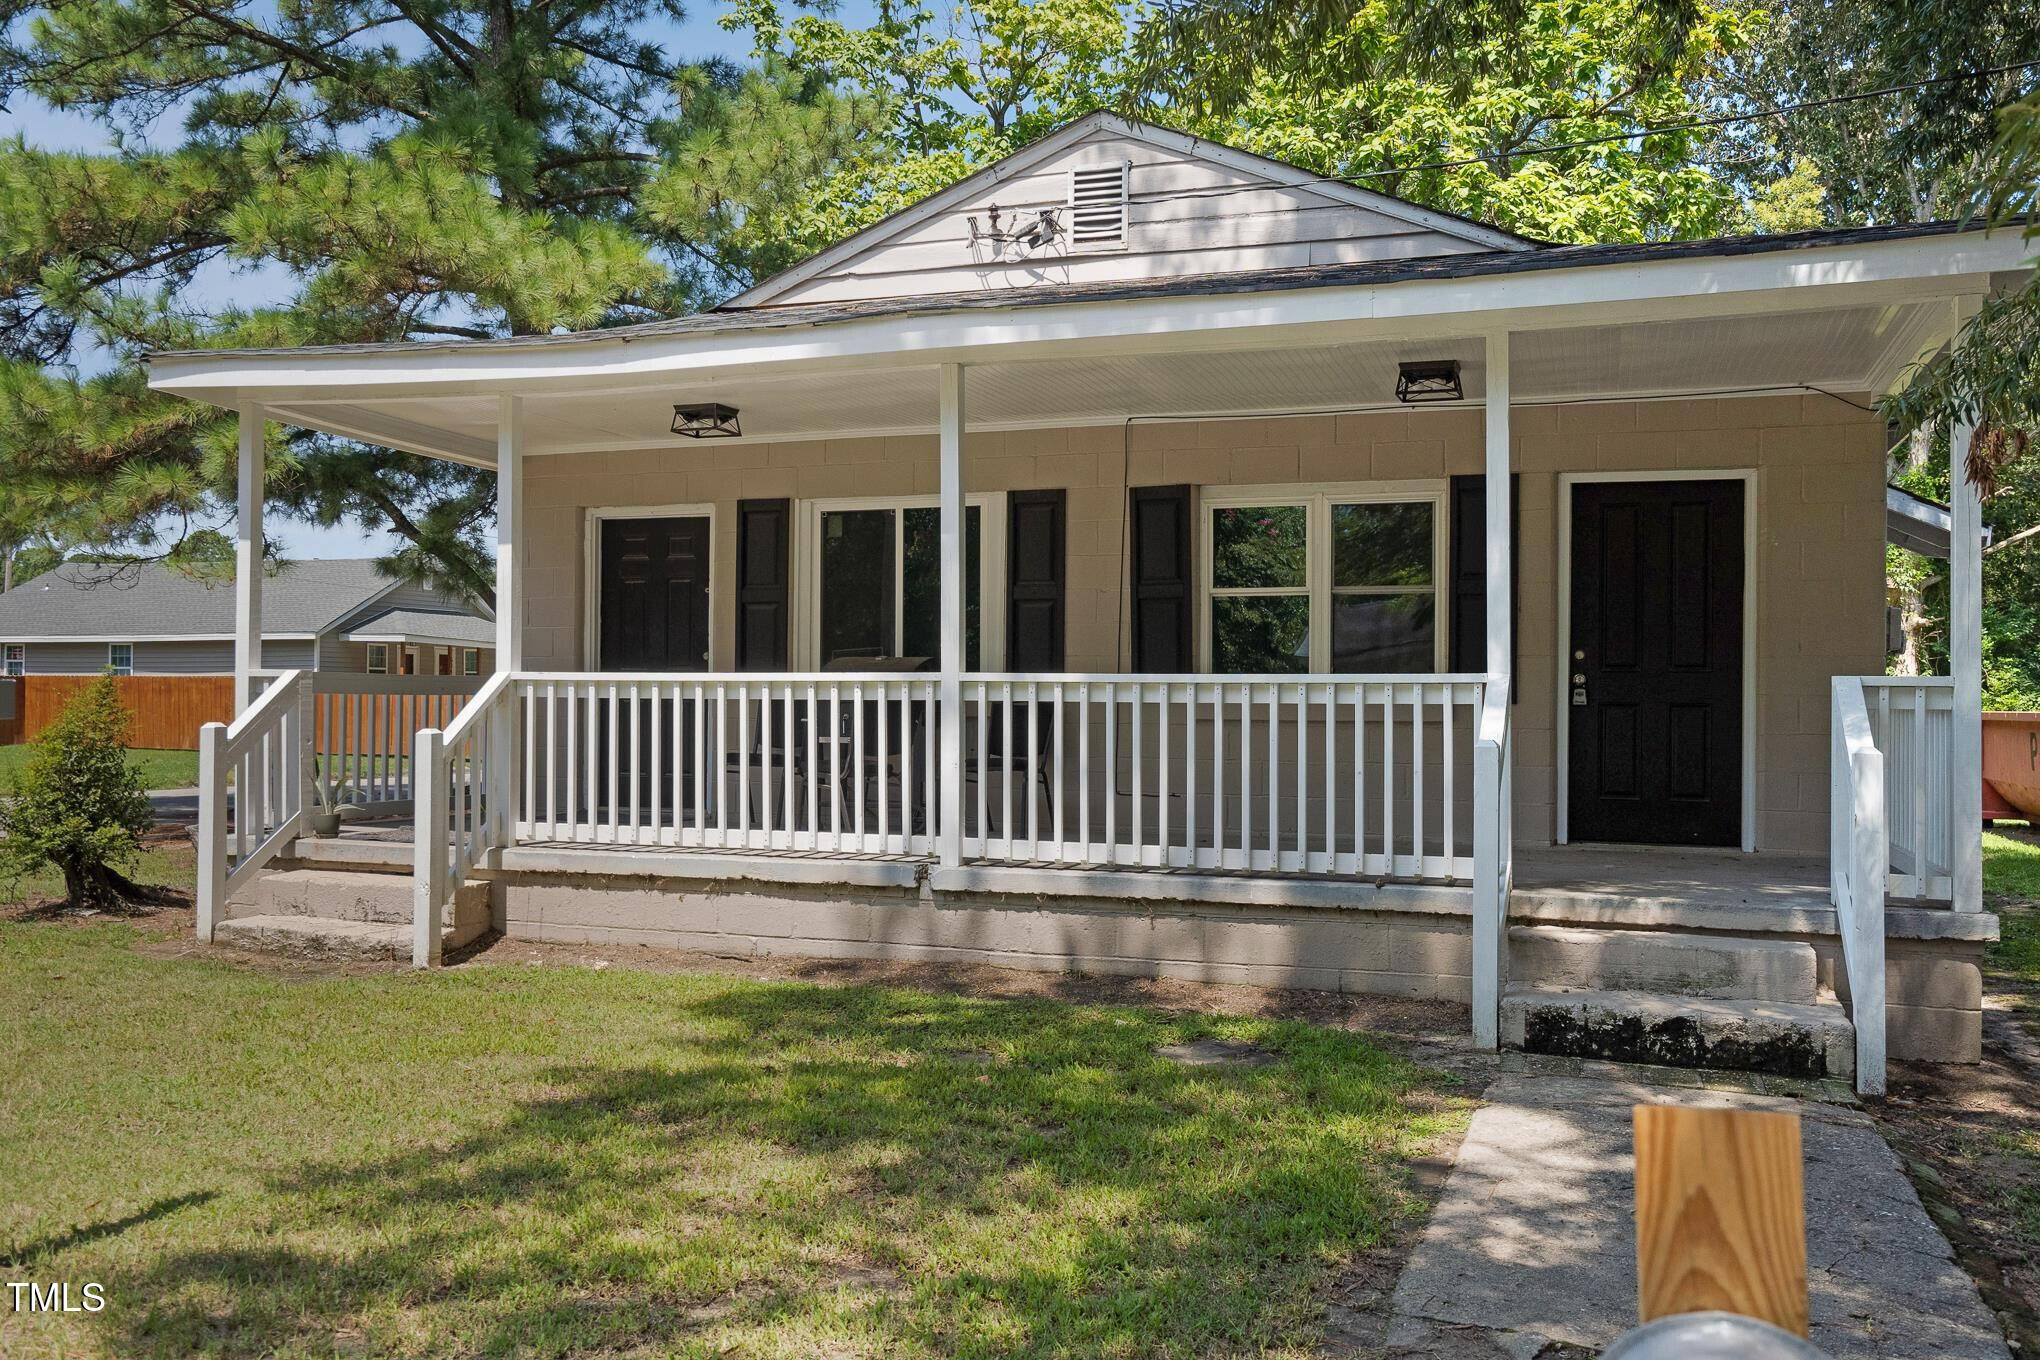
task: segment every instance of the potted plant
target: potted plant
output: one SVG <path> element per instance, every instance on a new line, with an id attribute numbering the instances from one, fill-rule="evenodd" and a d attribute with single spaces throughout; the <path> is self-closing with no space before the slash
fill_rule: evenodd
<path id="1" fill-rule="evenodd" d="M 317 806 L 306 810 L 306 818 L 313 836 L 321 838 L 335 837 L 339 834 L 340 816 L 337 801 L 337 790 L 321 772 L 319 756 L 307 755 L 309 779 Z"/>

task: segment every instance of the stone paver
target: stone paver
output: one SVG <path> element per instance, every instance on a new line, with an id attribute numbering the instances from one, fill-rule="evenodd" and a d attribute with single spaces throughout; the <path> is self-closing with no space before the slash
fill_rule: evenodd
<path id="1" fill-rule="evenodd" d="M 1975 1287 L 1926 1213 L 1889 1148 L 1860 1111 L 1780 1098 L 1564 1077 L 1508 1075 L 1489 1086 L 1436 1209 L 1387 1303 L 1384 1354 L 1399 1356 L 1537 1355 L 1551 1342 L 1598 1351 L 1633 1322 L 1635 1311 L 1634 1173 L 1630 1110 L 1637 1103 L 1659 1102 L 1795 1111 L 1803 1117 L 1812 1341 L 1836 1359 L 2009 1360 L 2010 1352 Z"/>

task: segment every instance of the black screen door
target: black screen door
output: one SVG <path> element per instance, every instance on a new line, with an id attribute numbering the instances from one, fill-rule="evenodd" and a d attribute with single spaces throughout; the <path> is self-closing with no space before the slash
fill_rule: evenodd
<path id="1" fill-rule="evenodd" d="M 707 669 L 709 604 L 709 520 L 705 517 L 608 519 L 601 522 L 598 668 L 604 670 L 698 671 Z"/>
<path id="2" fill-rule="evenodd" d="M 1741 840 L 1744 486 L 1741 481 L 1583 483 L 1574 487 L 1571 553 L 1571 632 L 1567 700 L 1570 706 L 1568 829 L 1570 840 L 1666 844 L 1735 845 Z"/>

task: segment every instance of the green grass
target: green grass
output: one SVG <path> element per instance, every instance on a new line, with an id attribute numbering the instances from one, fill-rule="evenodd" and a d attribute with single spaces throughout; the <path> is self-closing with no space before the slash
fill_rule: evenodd
<path id="1" fill-rule="evenodd" d="M 212 961 L 155 958 L 136 950 L 134 925 L 0 923 L 0 995 L 23 998 L 0 1039 L 1 1254 L 12 1278 L 102 1282 L 111 1306 L 100 1316 L 12 1315 L 7 1335 L 26 1352 L 132 1356 L 533 1355 L 1097 1357 L 1308 1354 L 1325 1308 L 1322 1286 L 1353 1253 L 1385 1238 L 1414 1211 L 1403 1172 L 1409 1153 L 1465 1117 L 1446 1084 L 1352 1034 L 1285 1022 L 610 969 L 504 966 L 292 980 Z M 1185 1068 L 1156 1058 L 1156 1046 L 1210 1034 L 1261 1043 L 1279 1056 L 1262 1068 Z"/>
<path id="2" fill-rule="evenodd" d="M 146 787 L 150 789 L 188 788 L 196 785 L 198 776 L 197 753 L 193 751 L 137 748 L 130 750 L 130 763 L 140 770 Z M 0 793 L 11 785 L 14 775 L 24 768 L 36 748 L 31 744 L 0 746 Z"/>
<path id="3" fill-rule="evenodd" d="M 122 869 L 138 882 L 177 888 L 189 894 L 195 886 L 196 853 L 187 843 L 145 848 L 136 864 Z M 0 877 L 0 907 L 12 907 L 61 897 L 64 893 L 62 875 L 53 869 L 45 868 L 17 878 Z"/>
<path id="4" fill-rule="evenodd" d="M 2004 972 L 2029 986 L 2040 987 L 2040 844 L 1988 832 L 1984 836 L 1984 889 L 2000 919 L 2001 939 L 1991 952 L 1992 968 Z"/>

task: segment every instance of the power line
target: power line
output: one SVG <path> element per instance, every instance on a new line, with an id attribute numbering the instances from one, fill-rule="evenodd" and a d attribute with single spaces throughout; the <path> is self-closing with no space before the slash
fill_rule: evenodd
<path id="1" fill-rule="evenodd" d="M 1881 98 L 1897 94 L 2007 74 L 2040 66 L 2040 58 L 1932 79 L 1803 101 L 1745 113 L 1715 116 L 1679 123 L 1633 129 L 1617 133 L 1559 143 L 1541 144 L 1504 152 L 1362 172 L 1344 176 L 1315 176 L 1285 181 L 1277 187 L 1300 187 L 1311 184 L 1354 185 L 1359 181 L 1483 165 L 1685 131 L 1695 131 L 1786 116 L 1800 112 Z M 1184 191 L 1170 195 L 1172 200 L 1223 196 L 1245 192 L 1265 192 L 1269 185 L 1257 184 Z"/>

